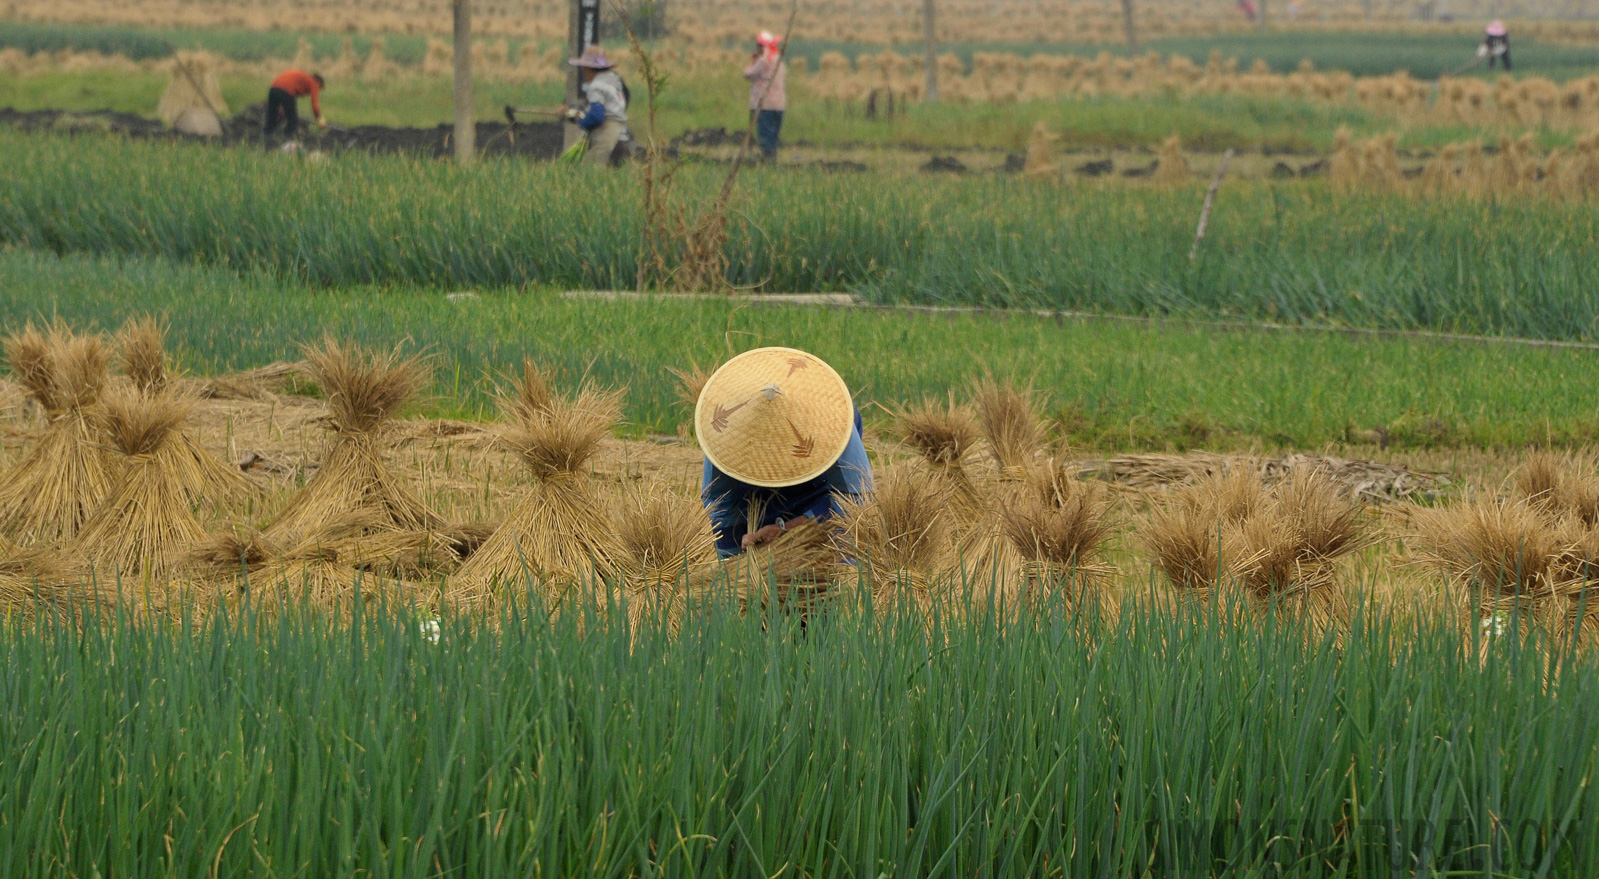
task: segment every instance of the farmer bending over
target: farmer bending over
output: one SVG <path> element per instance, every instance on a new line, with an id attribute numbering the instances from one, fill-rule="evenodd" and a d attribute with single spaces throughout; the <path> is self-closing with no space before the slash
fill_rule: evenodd
<path id="1" fill-rule="evenodd" d="M 794 525 L 837 515 L 841 496 L 861 498 L 873 489 L 872 471 L 862 442 L 862 420 L 845 383 L 828 364 L 808 353 L 790 348 L 772 347 L 750 350 L 726 362 L 708 379 L 698 399 L 695 415 L 696 433 L 705 458 L 701 493 L 716 533 L 718 554 L 724 558 L 769 543 Z M 758 521 L 748 521 L 753 501 L 761 509 Z"/>
<path id="2" fill-rule="evenodd" d="M 763 30 L 757 37 L 757 47 L 743 73 L 744 78 L 750 82 L 750 111 L 761 151 L 767 160 L 776 160 L 780 133 L 786 109 L 786 77 L 787 67 L 781 56 L 781 38 Z"/>
<path id="3" fill-rule="evenodd" d="M 569 64 L 580 69 L 581 89 L 587 108 L 563 107 L 565 118 L 575 122 L 587 135 L 589 143 L 584 159 L 585 165 L 608 165 L 617 145 L 628 137 L 626 110 L 630 99 L 627 87 L 599 46 L 589 46 L 579 58 L 569 59 Z"/>
<path id="4" fill-rule="evenodd" d="M 318 125 L 325 128 L 327 124 L 323 118 L 320 108 L 319 95 L 326 82 L 320 73 L 309 74 L 297 69 L 290 69 L 278 75 L 272 82 L 269 90 L 265 114 L 264 135 L 271 136 L 282 120 L 286 137 L 294 138 L 299 126 L 297 99 L 309 95 L 312 111 Z"/>

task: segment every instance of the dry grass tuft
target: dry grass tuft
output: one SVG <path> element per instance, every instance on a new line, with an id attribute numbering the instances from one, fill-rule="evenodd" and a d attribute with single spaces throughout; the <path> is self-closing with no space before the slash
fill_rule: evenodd
<path id="1" fill-rule="evenodd" d="M 1191 503 L 1176 503 L 1154 509 L 1140 529 L 1142 542 L 1151 555 L 1155 565 L 1173 586 L 1185 594 L 1201 599 L 1208 599 L 1212 590 L 1225 581 L 1229 570 L 1224 559 L 1231 559 L 1221 522 L 1206 512 L 1201 505 Z"/>
<path id="2" fill-rule="evenodd" d="M 148 394 L 153 394 L 166 388 L 168 381 L 167 361 L 165 349 L 166 328 L 154 318 L 142 317 L 129 320 L 123 327 L 120 333 L 121 368 L 137 389 Z"/>
<path id="3" fill-rule="evenodd" d="M 701 500 L 659 483 L 619 494 L 612 517 L 620 551 L 620 598 L 634 624 L 661 614 L 675 628 L 680 623 L 688 598 L 704 592 L 716 560 L 715 535 Z"/>
<path id="4" fill-rule="evenodd" d="M 805 611 L 829 596 L 835 580 L 854 571 L 845 564 L 838 544 L 835 523 L 811 520 L 789 527 L 785 533 L 764 546 L 749 550 L 724 562 L 723 568 L 744 607 L 765 607 L 773 604 L 789 610 Z M 758 522 L 760 517 L 752 512 L 751 521 Z"/>
<path id="5" fill-rule="evenodd" d="M 1030 468 L 1020 485 L 1004 502 L 999 514 L 1003 532 L 1027 562 L 1027 590 L 1052 590 L 1065 586 L 1079 588 L 1103 582 L 1112 571 L 1103 562 L 1104 547 L 1112 531 L 1107 497 L 1103 484 L 1080 481 L 1055 461 Z"/>
<path id="6" fill-rule="evenodd" d="M 986 377 L 975 384 L 973 398 L 982 432 L 990 447 L 1003 479 L 1020 479 L 1046 444 L 1046 435 L 1033 389 L 1001 383 L 991 377 Z"/>
<path id="7" fill-rule="evenodd" d="M 444 520 L 423 503 L 408 483 L 397 477 L 385 462 L 378 430 L 406 403 L 415 398 L 428 379 L 429 371 L 421 358 L 401 358 L 397 352 L 370 352 L 326 338 L 321 345 L 306 347 L 306 371 L 326 393 L 336 432 L 315 476 L 293 498 L 267 531 L 279 541 L 287 534 L 319 534 L 343 521 L 368 520 L 375 530 L 435 532 L 445 527 Z"/>
<path id="8" fill-rule="evenodd" d="M 206 533 L 194 515 L 186 486 L 198 481 L 198 474 L 178 472 L 178 468 L 193 468 L 193 459 L 164 453 L 193 411 L 193 402 L 170 395 L 149 396 L 132 389 L 108 393 L 102 403 L 104 432 L 122 459 L 117 479 L 107 499 L 87 520 L 67 553 L 87 560 L 91 568 L 108 577 L 145 576 L 152 583 L 206 539 Z"/>
<path id="9" fill-rule="evenodd" d="M 677 391 L 677 402 L 693 413 L 705 384 L 713 373 L 713 369 L 701 367 L 697 361 L 691 360 L 688 366 L 684 368 L 669 367 L 669 372 L 678 380 Z"/>
<path id="10" fill-rule="evenodd" d="M 877 476 L 874 493 L 866 499 L 845 501 L 843 513 L 844 537 L 868 577 L 875 596 L 885 599 L 891 597 L 901 589 L 919 606 L 926 610 L 940 600 L 931 590 L 949 585 L 953 548 L 951 489 L 947 484 L 923 478 L 903 467 L 886 469 Z"/>
<path id="11" fill-rule="evenodd" d="M 382 352 L 365 350 L 353 345 L 345 345 L 329 335 L 318 345 L 304 345 L 305 372 L 324 392 L 336 429 L 341 433 L 368 434 L 395 416 L 402 407 L 416 400 L 431 379 L 431 368 L 422 356 L 401 357 L 398 349 Z"/>
<path id="12" fill-rule="evenodd" d="M 574 586 L 595 585 L 597 580 L 615 577 L 623 555 L 606 506 L 584 469 L 621 415 L 622 391 L 605 392 L 586 385 L 570 398 L 553 393 L 543 372 L 528 361 L 517 385 L 500 393 L 504 421 L 498 441 L 522 460 L 536 480 L 501 527 L 475 552 L 457 574 L 457 584 L 464 601 L 485 602 L 503 587 L 516 582 L 528 582 L 558 599 Z"/>
<path id="13" fill-rule="evenodd" d="M 110 464 L 94 415 L 108 377 L 106 349 L 98 336 L 76 336 L 59 323 L 44 333 L 30 326 L 7 341 L 7 353 L 14 373 L 46 415 L 46 427 L 13 468 L 0 481 L 0 529 L 26 545 L 47 544 L 73 537 L 110 490 Z"/>

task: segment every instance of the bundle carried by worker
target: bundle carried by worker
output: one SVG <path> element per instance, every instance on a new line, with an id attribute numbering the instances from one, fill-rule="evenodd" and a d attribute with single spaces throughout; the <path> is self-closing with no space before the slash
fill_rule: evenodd
<path id="1" fill-rule="evenodd" d="M 136 389 L 121 388 L 105 394 L 100 414 L 109 443 L 120 459 L 112 490 L 83 526 L 68 549 L 68 555 L 87 562 L 94 583 L 114 583 L 125 592 L 139 578 L 139 594 L 155 594 L 164 591 L 164 578 L 208 536 L 192 509 L 190 487 L 201 481 L 194 458 L 182 452 L 178 439 L 195 406 L 192 401 L 173 394 L 149 394 Z"/>
<path id="2" fill-rule="evenodd" d="M 603 391 L 586 382 L 573 396 L 560 396 L 551 387 L 546 373 L 527 359 L 521 377 L 499 395 L 503 421 L 497 442 L 524 462 L 534 482 L 493 535 L 471 555 L 455 575 L 456 595 L 465 603 L 479 603 L 532 589 L 555 608 L 576 591 L 600 589 L 619 574 L 623 553 L 604 501 L 585 469 L 620 416 L 622 391 Z"/>
<path id="3" fill-rule="evenodd" d="M 611 514 L 620 551 L 618 601 L 625 606 L 633 626 L 659 621 L 676 630 L 691 602 L 705 598 L 714 572 L 716 560 L 715 535 L 699 499 L 658 482 L 651 485 L 621 492 L 615 498 L 616 510 Z"/>
<path id="4" fill-rule="evenodd" d="M 42 331 L 30 325 L 6 341 L 6 351 L 11 371 L 43 413 L 44 427 L 13 468 L 0 479 L 0 530 L 23 545 L 47 545 L 72 538 L 108 494 L 113 469 L 96 416 L 108 375 L 108 353 L 99 335 L 75 335 L 62 324 L 56 323 Z"/>
<path id="5" fill-rule="evenodd" d="M 201 444 L 185 419 L 175 426 L 171 441 L 160 445 L 158 454 L 175 460 L 166 461 L 164 469 L 184 481 L 183 488 L 191 504 L 206 502 L 219 507 L 253 494 L 255 487 L 239 468 L 230 465 Z M 188 396 L 170 373 L 165 346 L 165 329 L 159 321 L 144 316 L 125 323 L 120 335 L 122 370 L 141 395 L 153 400 L 183 399 Z"/>
<path id="6" fill-rule="evenodd" d="M 221 118 L 229 113 L 221 90 L 214 57 L 204 52 L 180 52 L 175 54 L 169 63 L 171 78 L 158 103 L 157 116 L 167 125 L 183 133 L 204 136 L 218 136 L 222 135 Z"/>

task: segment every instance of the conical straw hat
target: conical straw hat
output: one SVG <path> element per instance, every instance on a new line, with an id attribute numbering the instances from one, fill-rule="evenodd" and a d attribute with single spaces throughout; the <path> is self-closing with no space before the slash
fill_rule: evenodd
<path id="1" fill-rule="evenodd" d="M 732 478 L 751 485 L 772 488 L 796 485 L 823 474 L 843 453 L 853 432 L 854 404 L 845 382 L 827 363 L 808 353 L 791 348 L 769 347 L 744 352 L 723 364 L 706 382 L 697 402 L 694 421 L 700 446 L 713 465 Z"/>

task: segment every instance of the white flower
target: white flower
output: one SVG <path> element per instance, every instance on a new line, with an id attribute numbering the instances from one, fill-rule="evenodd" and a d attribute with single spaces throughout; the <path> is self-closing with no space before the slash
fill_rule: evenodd
<path id="1" fill-rule="evenodd" d="M 435 619 L 426 621 L 420 623 L 420 629 L 424 638 L 430 642 L 435 644 L 439 642 L 441 631 L 439 621 Z"/>

